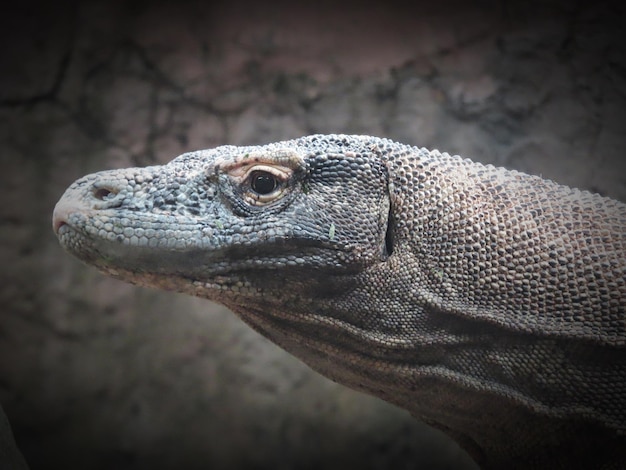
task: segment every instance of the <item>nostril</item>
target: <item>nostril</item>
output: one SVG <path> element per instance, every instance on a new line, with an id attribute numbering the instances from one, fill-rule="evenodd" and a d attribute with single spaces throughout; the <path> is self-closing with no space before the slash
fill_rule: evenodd
<path id="1" fill-rule="evenodd" d="M 94 185 L 93 192 L 93 196 L 97 199 L 101 201 L 109 201 L 118 195 L 118 191 L 110 187 L 103 186 L 101 187 L 95 187 Z"/>

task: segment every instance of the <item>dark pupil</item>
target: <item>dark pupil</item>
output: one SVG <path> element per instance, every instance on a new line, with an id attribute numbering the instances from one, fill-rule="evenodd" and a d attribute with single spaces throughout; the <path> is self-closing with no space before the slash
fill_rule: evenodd
<path id="1" fill-rule="evenodd" d="M 276 182 L 275 178 L 272 174 L 265 172 L 258 172 L 252 175 L 251 185 L 252 189 L 257 193 L 261 195 L 265 195 L 270 193 L 275 190 L 276 186 Z"/>

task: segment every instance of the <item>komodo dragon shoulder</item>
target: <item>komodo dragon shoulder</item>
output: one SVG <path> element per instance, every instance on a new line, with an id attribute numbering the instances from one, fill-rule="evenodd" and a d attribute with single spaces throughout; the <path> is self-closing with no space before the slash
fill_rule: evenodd
<path id="1" fill-rule="evenodd" d="M 396 404 L 455 438 L 484 468 L 618 468 L 626 465 L 626 205 L 612 199 L 559 185 L 552 181 L 374 137 L 339 135 L 314 135 L 290 141 L 247 147 L 227 146 L 187 153 L 162 166 L 106 171 L 86 176 L 71 184 L 55 208 L 53 226 L 62 245 L 75 256 L 107 274 L 129 282 L 204 297 L 226 305 L 252 327 L 327 377 Z"/>

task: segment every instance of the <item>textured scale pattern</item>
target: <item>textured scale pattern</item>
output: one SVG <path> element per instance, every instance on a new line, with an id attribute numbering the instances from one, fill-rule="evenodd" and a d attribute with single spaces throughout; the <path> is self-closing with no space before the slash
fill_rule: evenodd
<path id="1" fill-rule="evenodd" d="M 451 307 L 515 329 L 544 334 L 570 335 L 619 346 L 626 346 L 626 325 L 623 300 L 626 293 L 626 269 L 623 256 L 626 251 L 625 212 L 623 204 L 587 192 L 570 189 L 536 177 L 477 164 L 455 157 L 422 151 L 420 161 L 413 169 L 410 164 L 414 160 L 392 162 L 391 173 L 398 176 L 400 184 L 391 194 L 398 198 L 398 205 L 420 216 L 400 220 L 398 226 L 427 243 L 419 243 L 432 263 L 432 269 L 441 279 L 439 295 L 452 303 Z M 568 304 L 569 309 L 557 309 Z M 470 304 L 476 309 L 467 311 Z M 599 308 L 603 316 L 596 315 Z"/>
<path id="2" fill-rule="evenodd" d="M 482 165 L 463 158 L 367 136 L 316 135 L 257 147 L 228 146 L 185 154 L 163 166 L 108 171 L 86 176 L 75 182 L 58 202 L 52 222 L 62 244 L 72 254 L 108 274 L 136 284 L 189 293 L 224 303 L 255 329 L 329 378 L 397 404 L 453 437 L 485 468 L 619 468 L 626 463 L 626 204 L 518 172 Z"/>

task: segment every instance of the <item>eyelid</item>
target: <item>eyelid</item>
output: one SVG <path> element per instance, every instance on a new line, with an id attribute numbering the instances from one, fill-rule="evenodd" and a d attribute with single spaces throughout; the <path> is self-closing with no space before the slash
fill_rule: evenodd
<path id="1" fill-rule="evenodd" d="M 248 165 L 241 165 L 229 171 L 230 176 L 234 178 L 238 182 L 242 182 L 249 178 L 252 173 L 256 171 L 261 171 L 270 173 L 276 177 L 281 182 L 287 181 L 293 173 L 292 168 L 280 167 L 256 163 L 252 163 Z"/>

